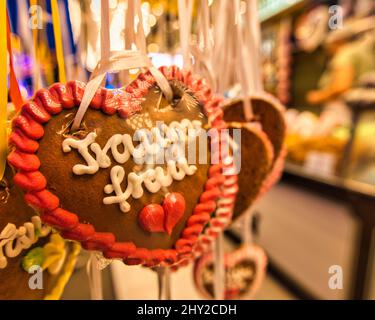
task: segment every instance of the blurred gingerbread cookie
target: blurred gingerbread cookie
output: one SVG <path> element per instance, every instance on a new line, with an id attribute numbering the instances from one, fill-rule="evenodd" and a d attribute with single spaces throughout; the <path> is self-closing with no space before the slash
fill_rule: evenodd
<path id="1" fill-rule="evenodd" d="M 228 124 L 231 129 L 241 129 L 241 140 L 240 153 L 241 157 L 240 166 L 240 170 L 238 174 L 238 190 L 233 212 L 233 220 L 240 216 L 253 202 L 257 197 L 272 167 L 273 155 L 273 150 L 272 145 L 267 136 L 255 123 L 231 122 Z"/>
<path id="2" fill-rule="evenodd" d="M 52 232 L 51 227 L 44 225 L 35 211 L 24 202 L 22 193 L 14 183 L 12 170 L 7 165 L 5 174 L 0 186 L 0 298 L 9 300 L 18 299 L 59 299 L 67 282 L 72 274 L 77 256 L 80 250 L 79 244 L 65 241 L 57 234 Z M 35 273 L 40 273 L 40 277 Z"/>
<path id="3" fill-rule="evenodd" d="M 234 220 L 238 217 L 263 194 L 279 179 L 282 171 L 286 151 L 284 143 L 286 128 L 283 112 L 283 108 L 277 100 L 268 94 L 253 95 L 251 99 L 252 118 L 246 122 L 244 100 L 234 100 L 224 105 L 223 109 L 224 113 L 223 119 L 227 122 L 229 127 L 236 128 L 242 128 L 241 149 L 241 169 L 238 175 L 238 181 L 239 189 L 233 214 Z"/>
<path id="4" fill-rule="evenodd" d="M 232 252 L 225 254 L 224 259 L 225 270 L 224 287 L 224 298 L 229 300 L 248 299 L 252 298 L 259 288 L 265 276 L 267 261 L 267 257 L 263 249 L 255 245 L 248 246 L 246 245 Z M 204 299 L 214 299 L 215 285 L 215 269 L 212 252 L 205 254 L 195 261 L 194 266 L 194 283 L 198 291 Z"/>
<path id="5" fill-rule="evenodd" d="M 253 113 L 253 117 L 252 121 L 260 123 L 261 129 L 265 132 L 273 147 L 274 155 L 273 164 L 283 151 L 286 132 L 286 125 L 284 117 L 284 107 L 272 96 L 265 93 L 261 95 L 253 95 L 251 98 L 251 106 Z M 224 105 L 224 114 L 223 119 L 227 122 L 246 122 L 243 100 L 234 100 Z"/>

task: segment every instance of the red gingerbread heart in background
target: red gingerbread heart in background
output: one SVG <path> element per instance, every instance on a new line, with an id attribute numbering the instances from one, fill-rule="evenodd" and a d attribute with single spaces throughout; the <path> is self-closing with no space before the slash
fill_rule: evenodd
<path id="1" fill-rule="evenodd" d="M 221 125 L 220 99 L 214 98 L 204 80 L 173 67 L 160 69 L 173 88 L 175 99 L 170 104 L 165 100 L 150 73 L 140 74 L 136 80 L 126 88 L 111 91 L 103 88 L 98 90 L 87 111 L 81 128 L 74 135 L 70 135 L 70 124 L 81 101 L 85 86 L 74 81 L 66 85 L 56 84 L 47 89 L 38 90 L 33 100 L 24 105 L 20 114 L 15 118 L 10 141 L 14 148 L 7 161 L 17 170 L 16 182 L 26 192 L 24 200 L 40 212 L 44 221 L 61 230 L 64 237 L 82 242 L 86 249 L 102 251 L 107 258 L 121 258 L 128 264 L 158 265 L 162 263 L 174 264 L 183 256 L 191 254 L 199 235 L 216 206 L 216 199 L 221 195 L 222 175 L 221 170 L 209 170 L 210 164 L 193 166 L 185 162 L 168 163 L 168 171 L 152 170 L 153 178 L 143 174 L 145 169 L 133 161 L 137 148 L 131 149 L 131 158 L 125 149 L 128 145 L 127 135 L 141 128 L 158 129 L 155 122 L 164 121 L 168 130 L 177 126 L 205 127 L 209 122 L 214 128 Z M 165 221 L 164 228 L 167 232 L 150 232 L 143 229 L 138 222 L 138 216 L 144 207 L 152 203 L 161 203 L 168 193 L 180 193 L 187 203 L 183 213 L 182 206 L 177 205 L 178 210 L 173 211 L 168 204 L 164 206 Z M 151 229 L 161 230 L 160 213 Z M 146 189 L 141 189 L 143 181 Z M 130 189 L 123 190 L 125 185 Z"/>

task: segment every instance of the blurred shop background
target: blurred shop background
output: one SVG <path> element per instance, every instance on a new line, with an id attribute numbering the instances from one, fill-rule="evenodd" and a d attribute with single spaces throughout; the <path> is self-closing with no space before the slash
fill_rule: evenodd
<path id="1" fill-rule="evenodd" d="M 255 206 L 257 221 L 256 225 L 259 244 L 265 248 L 269 256 L 271 272 L 298 296 L 308 298 L 335 299 L 363 298 L 374 299 L 375 295 L 375 186 L 375 1 L 266 1 L 259 1 L 260 16 L 262 21 L 262 35 L 263 75 L 266 88 L 280 99 L 287 107 L 288 135 L 287 139 L 288 153 L 284 174 L 279 184 Z M 343 289 L 333 291 L 327 284 L 330 266 L 341 266 L 343 273 Z"/>
<path id="2" fill-rule="evenodd" d="M 258 4 L 262 35 L 262 74 L 266 90 L 275 95 L 287 108 L 288 135 L 287 139 L 288 157 L 281 181 L 254 207 L 254 219 L 248 227 L 253 228 L 255 241 L 266 251 L 268 258 L 268 274 L 255 299 L 375 299 L 375 0 L 312 1 L 308 0 L 259 0 Z M 100 1 L 85 1 L 65 0 L 59 2 L 61 14 L 70 23 L 63 24 L 64 43 L 67 77 L 86 81 L 91 70 L 95 67 L 99 55 L 98 44 L 99 31 L 98 13 Z M 27 11 L 23 0 L 8 1 L 13 33 L 13 47 L 16 52 L 17 73 L 25 95 L 32 93 L 33 58 L 42 70 L 41 84 L 48 85 L 57 80 L 56 63 L 52 54 L 54 47 L 49 21 L 49 1 L 45 4 L 47 30 L 37 36 L 43 38 L 35 54 L 28 54 L 32 37 L 23 36 L 26 31 L 19 22 Z M 177 53 L 178 22 L 176 1 L 143 1 L 142 9 L 148 21 L 147 37 L 148 48 L 156 65 L 180 63 L 181 58 Z M 155 275 L 149 270 L 139 270 L 114 263 L 103 272 L 104 298 L 156 298 L 150 286 L 156 285 Z M 200 298 L 193 287 L 191 265 L 172 275 L 173 298 L 192 299 Z M 65 299 L 85 299 L 90 297 L 84 265 L 87 258 L 83 255 L 75 273 L 64 294 Z M 331 289 L 328 284 L 334 266 L 343 271 L 343 289 Z M 241 220 L 226 232 L 226 246 L 235 246 L 239 240 Z M 117 21 L 123 21 L 120 8 L 122 1 L 111 1 L 112 23 L 115 31 Z M 121 80 L 114 75 L 108 78 L 107 87 L 116 87 Z M 113 31 L 113 39 L 120 35 Z"/>

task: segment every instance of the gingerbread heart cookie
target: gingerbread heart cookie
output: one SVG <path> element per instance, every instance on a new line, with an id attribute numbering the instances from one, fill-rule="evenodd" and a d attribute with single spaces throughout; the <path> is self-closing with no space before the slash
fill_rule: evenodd
<path id="1" fill-rule="evenodd" d="M 241 167 L 238 176 L 238 190 L 235 201 L 233 212 L 233 220 L 237 218 L 251 205 L 258 195 L 271 169 L 273 158 L 273 150 L 272 145 L 266 135 L 257 125 L 249 123 L 244 123 L 232 122 L 228 124 L 231 129 L 241 129 Z"/>
<path id="2" fill-rule="evenodd" d="M 284 117 L 284 107 L 271 95 L 264 93 L 261 95 L 253 95 L 251 98 L 251 105 L 253 110 L 254 118 L 252 120 L 260 123 L 262 129 L 267 135 L 272 144 L 274 152 L 274 158 L 273 162 L 276 162 L 284 147 L 284 143 L 286 132 L 286 125 Z M 226 122 L 246 122 L 245 117 L 242 100 L 234 100 L 224 106 L 224 115 L 223 117 Z"/>
<path id="3" fill-rule="evenodd" d="M 229 300 L 244 299 L 251 299 L 259 288 L 264 278 L 267 264 L 267 258 L 263 250 L 257 246 L 253 245 L 251 246 L 245 246 L 232 252 L 225 254 L 224 259 L 225 266 L 224 293 L 224 297 Z M 194 268 L 194 283 L 199 293 L 206 299 L 214 299 L 214 265 L 212 253 L 207 253 L 195 261 Z"/>
<path id="4" fill-rule="evenodd" d="M 25 299 L 58 299 L 61 295 L 66 284 L 72 274 L 80 246 L 76 243 L 65 241 L 57 234 L 53 234 L 50 227 L 43 225 L 39 216 L 24 202 L 22 192 L 13 183 L 13 174 L 11 168 L 7 166 L 5 176 L 0 185 L 0 294 L 0 300 Z M 42 288 L 32 289 L 29 285 L 29 281 L 33 273 L 29 273 L 32 266 L 40 267 L 43 271 L 41 281 Z"/>
<path id="5" fill-rule="evenodd" d="M 147 266 L 176 263 L 182 255 L 192 251 L 198 236 L 214 211 L 222 182 L 220 174 L 210 175 L 211 164 L 210 151 L 202 163 L 197 161 L 200 157 L 200 147 L 185 154 L 187 146 L 198 141 L 200 134 L 207 125 L 214 129 L 220 122 L 222 113 L 219 107 L 220 100 L 214 98 L 204 80 L 193 76 L 190 72 L 183 72 L 176 67 L 160 69 L 171 85 L 174 95 L 173 102 L 166 101 L 149 72 L 143 73 L 126 88 L 114 90 L 101 89 L 97 91 L 86 113 L 80 129 L 72 134 L 70 127 L 85 90 L 84 84 L 73 81 L 66 85 L 56 84 L 49 88 L 38 91 L 33 100 L 23 106 L 21 113 L 15 118 L 10 141 L 15 148 L 8 158 L 9 163 L 17 169 L 16 182 L 26 193 L 25 200 L 41 212 L 44 221 L 62 230 L 63 237 L 80 241 L 86 249 L 102 251 L 106 258 L 118 258 L 129 264 L 143 264 Z M 207 139 L 204 146 L 209 150 L 212 145 Z"/>
<path id="6" fill-rule="evenodd" d="M 252 137 L 253 141 L 241 141 L 241 155 L 242 159 L 241 168 L 238 177 L 239 190 L 233 215 L 234 219 L 240 216 L 257 199 L 271 188 L 277 181 L 280 178 L 284 162 L 286 151 L 284 143 L 286 128 L 283 112 L 283 108 L 277 100 L 268 94 L 251 97 L 251 105 L 253 110 L 254 118 L 251 122 L 246 122 L 242 100 L 232 101 L 224 106 L 224 119 L 230 127 L 244 127 L 251 125 L 257 134 Z M 263 146 L 261 149 L 253 149 L 252 144 L 257 143 Z M 271 160 L 268 164 L 264 159 Z M 262 149 L 268 152 L 258 152 Z M 247 132 L 242 135 L 249 135 Z"/>

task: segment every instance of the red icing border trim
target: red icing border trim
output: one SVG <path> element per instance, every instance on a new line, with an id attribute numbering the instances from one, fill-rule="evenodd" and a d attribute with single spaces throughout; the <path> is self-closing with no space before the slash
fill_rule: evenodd
<path id="1" fill-rule="evenodd" d="M 40 211 L 43 221 L 61 230 L 62 234 L 65 238 L 80 241 L 85 249 L 102 251 L 106 258 L 122 259 L 128 265 L 141 264 L 149 267 L 161 264 L 170 265 L 182 260 L 191 255 L 205 224 L 210 220 L 212 214 L 216 208 L 216 200 L 223 195 L 221 187 L 224 181 L 221 171 L 221 166 L 214 166 L 210 168 L 204 191 L 201 196 L 180 237 L 175 244 L 175 249 L 164 250 L 160 249 L 150 250 L 143 248 L 138 248 L 131 242 L 116 242 L 115 236 L 110 233 L 97 232 L 91 224 L 80 223 L 78 216 L 59 207 L 59 198 L 46 189 L 46 179 L 39 170 L 40 160 L 35 154 L 39 146 L 37 141 L 44 136 L 43 124 L 49 121 L 53 115 L 60 113 L 64 109 L 70 109 L 80 104 L 85 88 L 85 84 L 75 81 L 70 81 L 65 85 L 57 83 L 53 85 L 48 89 L 42 89 L 37 92 L 33 100 L 25 104 L 13 122 L 13 132 L 9 142 L 15 147 L 8 157 L 8 161 L 18 172 L 14 182 L 26 192 L 25 197 L 26 202 Z M 111 115 L 116 113 L 121 117 L 126 118 L 141 110 L 141 105 L 144 96 L 156 82 L 150 72 L 144 72 L 124 90 L 120 89 L 111 91 L 101 87 L 95 95 L 89 108 L 100 110 L 106 114 Z M 193 76 L 191 72 L 183 71 L 175 66 L 171 67 L 161 67 L 160 70 L 168 80 L 178 80 L 184 83 L 193 93 L 204 107 L 204 111 L 212 127 L 223 128 L 222 111 L 220 107 L 221 99 L 213 96 L 204 79 Z"/>

